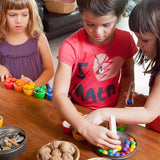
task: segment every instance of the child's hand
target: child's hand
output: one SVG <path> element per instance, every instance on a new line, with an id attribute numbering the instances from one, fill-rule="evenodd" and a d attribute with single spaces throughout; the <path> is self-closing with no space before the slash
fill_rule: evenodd
<path id="1" fill-rule="evenodd" d="M 118 135 L 112 132 L 106 128 L 102 126 L 100 126 L 98 125 L 104 122 L 103 115 L 100 113 L 104 111 L 100 109 L 97 109 L 86 115 L 85 116 L 84 118 L 90 122 L 89 127 L 88 127 L 85 135 L 84 135 L 87 140 L 91 143 L 97 146 L 98 147 L 105 149 L 117 149 L 119 144 L 121 143 Z"/>
<path id="2" fill-rule="evenodd" d="M 13 77 L 12 76 L 9 71 L 5 66 L 1 65 L 0 66 L 0 76 L 1 82 L 4 82 L 4 79 L 9 77 Z"/>
<path id="3" fill-rule="evenodd" d="M 25 75 L 21 75 L 21 80 L 24 80 L 28 82 L 26 83 L 34 82 L 28 77 L 23 76 Z"/>
<path id="4" fill-rule="evenodd" d="M 102 110 L 98 109 L 96 110 L 95 110 L 90 113 L 86 115 L 85 116 L 84 118 L 90 122 L 97 125 L 101 124 L 103 121 L 101 113 L 101 111 Z"/>
<path id="5" fill-rule="evenodd" d="M 112 132 L 106 128 L 102 126 L 92 124 L 91 122 L 85 131 L 84 129 L 82 134 L 84 138 L 85 137 L 86 140 L 92 144 L 98 147 L 105 149 L 116 149 L 119 147 L 117 146 L 121 144 L 121 141 L 119 140 L 119 136 L 116 134 Z"/>

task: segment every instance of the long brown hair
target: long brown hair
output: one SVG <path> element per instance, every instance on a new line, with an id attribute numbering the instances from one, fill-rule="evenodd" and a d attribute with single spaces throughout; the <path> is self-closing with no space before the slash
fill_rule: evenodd
<path id="1" fill-rule="evenodd" d="M 133 32 L 142 33 L 150 32 L 154 34 L 157 38 L 157 51 L 155 56 L 154 59 L 150 59 L 143 53 L 141 49 L 140 48 L 136 58 L 136 59 L 139 65 L 143 65 L 147 62 L 149 62 L 148 66 L 146 68 L 144 73 L 153 73 L 157 71 L 160 66 L 160 0 L 143 0 L 139 2 L 132 11 L 129 18 L 129 26 L 130 28 Z"/>
<path id="2" fill-rule="evenodd" d="M 0 0 L 0 34 L 0 41 L 6 41 L 7 37 L 7 22 L 6 17 L 7 11 L 8 9 L 12 9 L 19 10 L 27 8 L 29 9 L 29 16 L 30 16 L 27 28 L 27 33 L 29 38 L 36 39 L 40 36 L 39 35 L 43 32 L 43 26 L 38 12 L 38 8 L 36 3 L 35 0 Z"/>

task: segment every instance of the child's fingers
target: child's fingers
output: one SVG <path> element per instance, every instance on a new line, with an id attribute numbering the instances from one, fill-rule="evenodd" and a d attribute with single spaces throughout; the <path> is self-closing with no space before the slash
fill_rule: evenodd
<path id="1" fill-rule="evenodd" d="M 107 150 L 105 149 L 118 149 L 118 146 L 121 144 L 119 140 L 111 140 L 111 142 L 108 138 L 105 140 L 100 141 L 100 142 L 97 147 Z"/>
<path id="2" fill-rule="evenodd" d="M 21 75 L 21 79 L 24 79 L 26 77 L 23 75 Z"/>
<path id="3" fill-rule="evenodd" d="M 1 77 L 1 82 L 4 82 L 5 79 L 9 77 L 11 77 L 13 76 L 9 73 L 10 74 L 2 75 L 1 75 L 0 79 Z"/>
<path id="4" fill-rule="evenodd" d="M 23 75 L 21 75 L 21 80 L 24 80 L 28 82 L 28 83 L 33 82 L 31 79 Z"/>
<path id="5" fill-rule="evenodd" d="M 113 148 L 111 149 L 116 149 L 119 147 L 117 146 L 121 144 L 121 140 L 120 142 L 119 137 L 117 134 L 115 134 L 112 132 L 108 130 L 103 138 L 101 137 L 100 141 L 99 139 L 98 147 L 100 147 L 104 149 L 107 149 L 105 148 L 109 149 Z"/>
<path id="6" fill-rule="evenodd" d="M 10 73 L 10 71 L 8 77 L 12 77 L 12 75 Z"/>
<path id="7" fill-rule="evenodd" d="M 1 78 L 1 82 L 4 82 L 4 78 L 3 74 L 0 78 Z"/>

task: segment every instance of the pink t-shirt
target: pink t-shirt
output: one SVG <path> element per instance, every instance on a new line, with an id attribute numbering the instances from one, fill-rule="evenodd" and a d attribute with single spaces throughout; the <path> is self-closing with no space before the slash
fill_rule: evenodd
<path id="1" fill-rule="evenodd" d="M 119 94 L 119 85 L 120 71 L 122 68 L 125 60 L 132 58 L 135 53 L 137 52 L 137 48 L 132 37 L 129 32 L 123 31 L 115 28 L 115 33 L 112 42 L 110 50 L 107 56 L 106 55 L 110 43 L 105 45 L 98 45 L 92 44 L 95 51 L 101 63 L 104 61 L 103 65 L 104 72 L 100 74 L 98 71 L 100 67 L 98 62 L 92 49 L 84 29 L 81 29 L 75 33 L 65 40 L 62 45 L 59 52 L 58 59 L 71 66 L 72 68 L 72 74 L 70 87 L 69 92 L 73 100 L 83 106 L 94 109 L 102 108 L 107 107 L 113 107 L 116 105 Z"/>

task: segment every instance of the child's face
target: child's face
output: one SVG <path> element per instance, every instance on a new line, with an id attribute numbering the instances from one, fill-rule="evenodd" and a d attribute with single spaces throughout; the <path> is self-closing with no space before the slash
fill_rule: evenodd
<path id="1" fill-rule="evenodd" d="M 143 34 L 137 33 L 134 34 L 137 36 L 138 40 L 137 45 L 143 52 L 144 53 L 145 53 L 148 58 L 153 59 L 155 57 L 157 49 L 157 39 L 155 35 L 155 34 L 148 32 L 147 32 Z"/>
<path id="2" fill-rule="evenodd" d="M 104 16 L 99 16 L 95 15 L 92 13 L 87 11 L 83 11 L 82 17 L 85 29 L 88 35 L 89 40 L 93 43 L 96 44 L 102 45 L 110 42 L 111 39 L 114 32 L 115 26 L 117 22 L 118 18 L 112 13 L 108 14 Z"/>
<path id="3" fill-rule="evenodd" d="M 8 8 L 7 13 L 7 24 L 9 28 L 9 32 L 19 33 L 22 32 L 26 31 L 27 26 L 29 21 L 29 11 L 27 7 L 26 9 L 18 10 L 9 10 Z"/>

